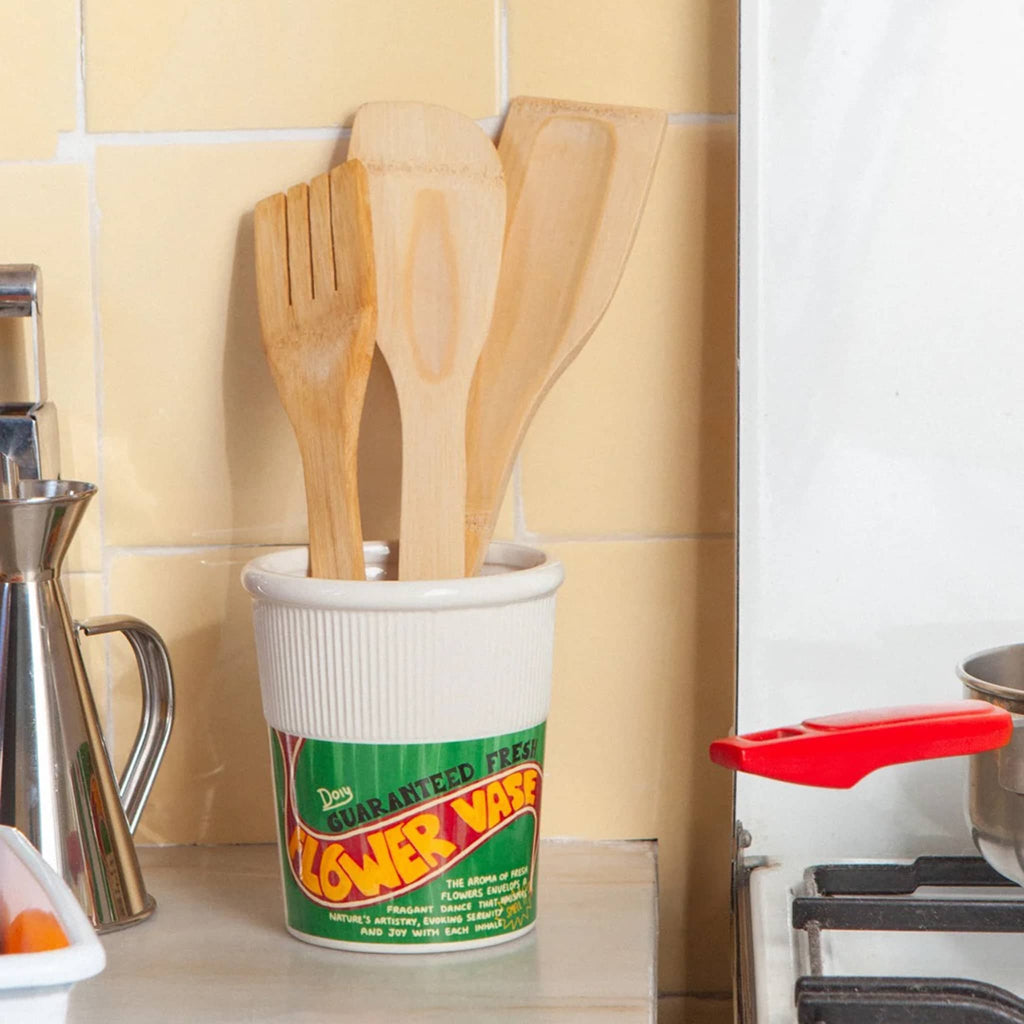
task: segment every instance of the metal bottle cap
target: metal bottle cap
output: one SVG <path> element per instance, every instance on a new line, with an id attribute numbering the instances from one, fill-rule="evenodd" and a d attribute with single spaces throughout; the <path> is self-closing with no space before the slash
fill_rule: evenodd
<path id="1" fill-rule="evenodd" d="M 59 445 L 55 407 L 47 401 L 45 358 L 42 327 L 41 292 L 41 273 L 37 265 L 0 265 L 0 317 L 30 318 L 32 365 L 29 380 L 32 394 L 0 403 L 0 450 L 16 463 L 21 477 L 28 479 L 56 479 L 59 475 Z"/>

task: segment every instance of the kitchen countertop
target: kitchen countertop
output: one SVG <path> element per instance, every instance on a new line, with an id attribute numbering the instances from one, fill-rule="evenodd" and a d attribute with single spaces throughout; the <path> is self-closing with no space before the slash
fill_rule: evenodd
<path id="1" fill-rule="evenodd" d="M 305 944 L 285 932 L 277 851 L 272 845 L 140 848 L 144 878 L 158 905 L 155 916 L 142 924 L 103 936 L 108 964 L 100 976 L 78 984 L 71 993 L 68 1024 L 120 1021 L 147 1024 L 173 1020 L 216 1023 L 282 1019 L 310 1024 L 321 1021 L 465 1021 L 514 1022 L 653 1021 L 656 1016 L 656 850 L 654 842 L 543 841 L 540 854 L 538 923 L 534 933 L 498 946 L 461 952 L 405 955 L 347 953 Z"/>

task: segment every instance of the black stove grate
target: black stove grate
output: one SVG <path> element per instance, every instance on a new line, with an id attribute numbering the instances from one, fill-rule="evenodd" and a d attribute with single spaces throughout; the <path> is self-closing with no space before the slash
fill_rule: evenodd
<path id="1" fill-rule="evenodd" d="M 851 929 L 901 931 L 1024 932 L 1024 899 L 950 899 L 912 896 L 920 887 L 1007 887 L 1013 885 L 989 867 L 980 857 L 923 857 L 911 864 L 847 864 L 818 866 L 808 871 L 808 894 L 793 899 L 793 925 L 808 932 L 812 975 L 798 979 L 795 996 L 799 1024 L 1024 1024 L 1024 1001 L 1001 988 L 967 979 L 894 978 L 822 976 L 819 936 L 822 930 Z"/>
<path id="2" fill-rule="evenodd" d="M 942 887 L 1012 887 L 1013 883 L 997 872 L 983 858 L 966 856 L 926 856 L 909 863 L 847 863 L 831 865 L 820 865 L 811 869 L 814 889 L 822 895 L 908 895 L 925 886 Z"/>
<path id="3" fill-rule="evenodd" d="M 796 987 L 798 1024 L 929 1024 L 1018 1024 L 1024 1020 L 1024 1001 L 1000 988 L 979 982 L 959 979 L 874 978 L 842 977 L 818 978 L 806 977 L 799 980 Z"/>

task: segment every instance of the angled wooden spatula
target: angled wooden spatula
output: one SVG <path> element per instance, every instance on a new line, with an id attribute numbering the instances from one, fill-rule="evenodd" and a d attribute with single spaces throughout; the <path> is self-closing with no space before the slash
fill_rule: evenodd
<path id="1" fill-rule="evenodd" d="M 379 310 L 377 341 L 394 379 L 402 423 L 402 476 L 399 571 L 401 579 L 441 579 L 459 577 L 465 574 L 466 410 L 474 368 L 490 324 L 500 264 L 505 221 L 505 191 L 500 160 L 491 141 L 473 121 L 447 108 L 411 102 L 368 103 L 356 112 L 348 154 L 367 166 L 373 222 Z"/>
<path id="2" fill-rule="evenodd" d="M 466 572 L 474 575 L 482 565 L 512 468 L 526 429 L 545 395 L 593 332 L 613 296 L 635 236 L 664 133 L 667 116 L 661 111 L 520 97 L 512 101 L 498 147 L 507 183 L 507 222 L 501 273 L 492 324 L 474 375 L 467 422 Z"/>
<path id="3" fill-rule="evenodd" d="M 283 405 L 295 432 L 302 461 L 307 503 L 311 576 L 335 579 L 365 579 L 356 472 L 360 418 L 374 348 L 376 301 L 372 235 L 366 171 L 357 161 L 349 161 L 322 176 L 265 199 L 256 206 L 254 218 L 257 289 L 264 350 Z"/>

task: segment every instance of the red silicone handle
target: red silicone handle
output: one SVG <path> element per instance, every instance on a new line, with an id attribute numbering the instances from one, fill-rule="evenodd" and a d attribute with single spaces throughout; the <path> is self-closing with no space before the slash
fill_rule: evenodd
<path id="1" fill-rule="evenodd" d="M 710 747 L 711 760 L 730 769 L 800 784 L 834 788 L 849 788 L 873 770 L 888 765 L 934 758 L 970 754 L 1006 746 L 1013 732 L 1013 716 L 1004 709 L 980 700 L 964 700 L 953 703 L 884 708 L 809 719 L 798 725 L 716 740 Z"/>

